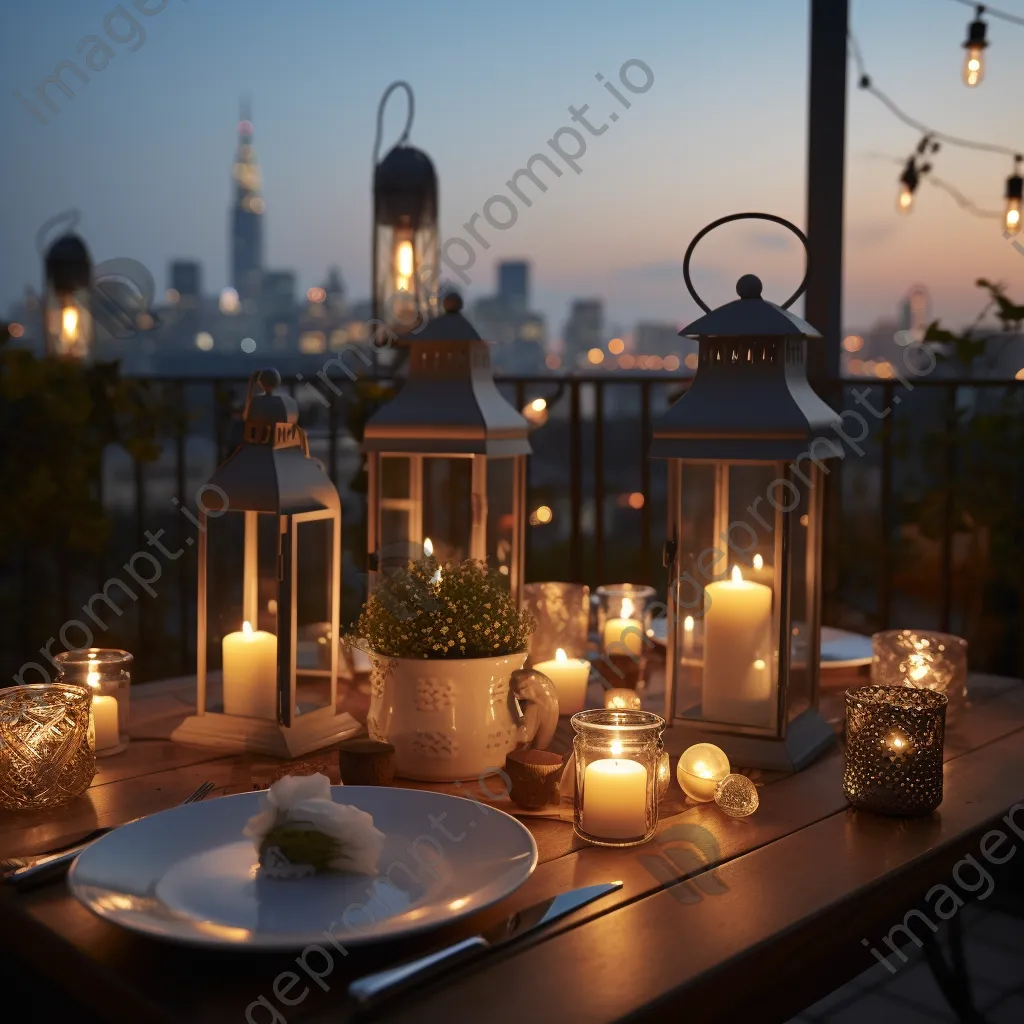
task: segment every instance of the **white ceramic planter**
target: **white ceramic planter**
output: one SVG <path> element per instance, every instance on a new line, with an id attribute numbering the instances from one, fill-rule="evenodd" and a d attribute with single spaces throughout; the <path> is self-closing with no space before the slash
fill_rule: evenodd
<path id="1" fill-rule="evenodd" d="M 391 743 L 396 749 L 396 774 L 406 778 L 428 781 L 474 780 L 504 765 L 507 752 L 530 744 L 542 750 L 550 743 L 558 723 L 558 701 L 553 685 L 543 674 L 521 670 L 527 655 L 523 653 L 498 657 L 460 660 L 397 659 L 371 653 L 371 701 L 367 722 L 371 738 Z"/>

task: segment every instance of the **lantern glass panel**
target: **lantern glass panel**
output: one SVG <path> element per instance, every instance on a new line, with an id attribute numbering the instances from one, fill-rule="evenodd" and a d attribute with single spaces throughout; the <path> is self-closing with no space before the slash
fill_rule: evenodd
<path id="1" fill-rule="evenodd" d="M 329 705 L 331 697 L 330 675 L 332 650 L 336 640 L 332 619 L 332 567 L 334 563 L 334 520 L 330 518 L 309 519 L 299 518 L 294 521 L 295 541 L 295 591 L 296 647 L 295 656 L 297 681 L 296 698 L 299 713 L 305 713 Z"/>
<path id="2" fill-rule="evenodd" d="M 419 467 L 419 456 L 382 454 L 379 458 L 378 482 L 377 487 L 379 495 L 378 552 L 381 570 L 403 567 L 410 558 L 419 558 L 422 553 L 422 538 L 414 483 Z"/>
<path id="3" fill-rule="evenodd" d="M 791 664 L 788 689 L 788 717 L 790 721 L 809 708 L 817 708 L 818 682 L 820 674 L 820 602 L 817 589 L 820 578 L 820 547 L 822 475 L 817 466 L 811 466 L 799 474 L 790 473 L 789 500 L 779 497 L 780 503 L 798 502 L 791 513 L 791 571 L 790 610 L 792 645 Z"/>
<path id="4" fill-rule="evenodd" d="M 463 561 L 471 556 L 472 531 L 474 506 L 473 493 L 473 457 L 446 457 L 424 456 L 422 460 L 422 542 L 430 538 L 434 556 L 441 563 Z"/>
<path id="5" fill-rule="evenodd" d="M 377 264 L 375 279 L 378 290 L 377 301 L 382 321 L 388 324 L 412 327 L 420 320 L 426 319 L 434 313 L 436 288 L 434 281 L 432 264 L 436 262 L 437 236 L 436 225 L 431 220 L 414 229 L 410 217 L 399 215 L 397 224 L 383 223 L 377 226 Z"/>
<path id="6" fill-rule="evenodd" d="M 516 458 L 511 457 L 487 460 L 487 562 L 490 567 L 496 569 L 505 579 L 509 581 L 514 557 L 516 539 L 515 522 L 515 492 Z"/>
<path id="7" fill-rule="evenodd" d="M 676 579 L 672 590 L 675 669 L 675 716 L 775 735 L 779 732 L 778 713 L 779 699 L 780 637 L 789 633 L 783 613 L 783 514 L 771 502 L 775 480 L 784 474 L 780 463 L 683 462 L 679 463 Z"/>
<path id="8" fill-rule="evenodd" d="M 276 718 L 276 672 L 279 623 L 280 582 L 278 578 L 280 543 L 280 517 L 275 514 L 231 510 L 207 519 L 206 601 L 207 605 L 207 669 L 223 672 L 222 700 L 215 685 L 207 687 L 207 710 L 271 719 Z"/>

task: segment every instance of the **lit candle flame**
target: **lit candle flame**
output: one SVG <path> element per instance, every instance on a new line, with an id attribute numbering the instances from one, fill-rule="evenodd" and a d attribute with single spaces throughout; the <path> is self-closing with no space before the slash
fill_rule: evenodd
<path id="1" fill-rule="evenodd" d="M 752 562 L 753 568 L 756 570 L 761 570 L 764 564 L 763 557 L 759 554 L 754 554 Z"/>
<path id="2" fill-rule="evenodd" d="M 429 558 L 433 556 L 434 551 L 434 547 L 430 538 L 426 537 L 423 542 L 423 554 L 425 558 Z"/>
<path id="3" fill-rule="evenodd" d="M 63 339 L 69 341 L 75 341 L 78 337 L 79 316 L 77 308 L 73 305 L 65 305 L 62 311 L 62 331 Z"/>
<path id="4" fill-rule="evenodd" d="M 91 687 L 98 688 L 99 684 L 99 674 L 97 670 L 97 661 L 91 657 L 88 663 L 87 684 Z"/>
<path id="5" fill-rule="evenodd" d="M 243 635 L 246 640 L 251 640 L 254 634 L 252 627 L 249 621 L 243 621 L 242 631 Z"/>
<path id="6" fill-rule="evenodd" d="M 567 657 L 566 652 L 561 647 L 556 650 L 555 662 L 567 662 Z"/>
<path id="7" fill-rule="evenodd" d="M 734 565 L 731 574 L 731 579 L 732 583 L 737 584 L 743 582 L 743 578 L 738 565 Z"/>
<path id="8" fill-rule="evenodd" d="M 611 744 L 611 755 L 616 758 L 621 756 L 623 749 L 622 743 L 615 739 Z"/>
<path id="9" fill-rule="evenodd" d="M 683 626 L 685 632 L 690 633 L 694 632 L 695 624 L 694 617 L 689 615 L 685 617 Z"/>
<path id="10" fill-rule="evenodd" d="M 621 604 L 621 610 L 620 614 L 622 618 L 630 619 L 633 616 L 634 606 L 632 599 L 628 597 L 623 597 Z"/>
<path id="11" fill-rule="evenodd" d="M 396 252 L 396 287 L 398 291 L 409 291 L 410 281 L 413 273 L 414 259 L 413 247 L 411 241 L 401 241 L 398 246 Z"/>

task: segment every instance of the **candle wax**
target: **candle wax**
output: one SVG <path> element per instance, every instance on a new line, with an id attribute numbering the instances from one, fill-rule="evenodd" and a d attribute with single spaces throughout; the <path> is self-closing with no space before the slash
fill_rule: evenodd
<path id="1" fill-rule="evenodd" d="M 245 629 L 225 635 L 222 643 L 223 665 L 223 713 L 272 720 L 277 720 L 277 636 L 271 633 L 259 630 Z"/>
<path id="2" fill-rule="evenodd" d="M 94 732 L 94 750 L 99 751 L 116 746 L 120 743 L 117 700 L 113 696 L 101 695 L 95 695 L 92 699 L 91 710 Z"/>
<path id="3" fill-rule="evenodd" d="M 560 715 L 571 715 L 583 710 L 586 700 L 586 693 L 590 670 L 590 663 L 586 659 L 566 658 L 563 651 L 559 650 L 560 657 L 555 659 L 534 664 L 533 669 L 548 677 L 552 682 L 557 692 Z"/>
<path id="4" fill-rule="evenodd" d="M 647 833 L 646 811 L 647 801 L 647 769 L 636 761 L 620 758 L 608 758 L 592 762 L 586 767 L 583 791 L 582 828 L 595 837 L 606 839 L 635 839 Z"/>

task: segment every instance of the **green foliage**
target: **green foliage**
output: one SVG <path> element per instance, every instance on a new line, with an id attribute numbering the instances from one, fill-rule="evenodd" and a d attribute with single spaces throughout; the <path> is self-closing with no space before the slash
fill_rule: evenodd
<path id="1" fill-rule="evenodd" d="M 8 347 L 9 334 L 0 324 L 0 444 L 4 453 L 6 485 L 0 493 L 0 559 L 23 550 L 62 547 L 71 552 L 94 553 L 102 551 L 110 532 L 100 501 L 98 486 L 103 448 L 109 444 L 119 444 L 140 461 L 152 461 L 160 455 L 156 432 L 161 416 L 142 384 L 121 378 L 117 363 L 86 364 L 52 357 L 40 359 L 27 350 Z"/>
<path id="2" fill-rule="evenodd" d="M 460 659 L 498 656 L 526 651 L 535 624 L 529 611 L 519 609 L 509 593 L 505 577 L 488 569 L 485 563 L 474 560 L 440 566 L 434 558 L 424 558 L 385 576 L 366 601 L 351 642 L 372 652 L 395 658 Z"/>
<path id="3" fill-rule="evenodd" d="M 993 308 L 1004 332 L 1019 331 L 1024 320 L 1024 305 L 1017 304 L 1007 298 L 1005 285 L 990 282 L 987 278 L 978 278 L 975 285 L 989 294 L 989 301 L 971 326 L 959 333 L 942 328 L 938 320 L 932 322 L 927 329 L 923 341 L 928 342 L 940 342 L 946 346 L 946 352 L 940 354 L 940 358 L 954 361 L 967 371 L 992 354 L 994 336 L 989 333 L 976 333 L 978 323 Z"/>

